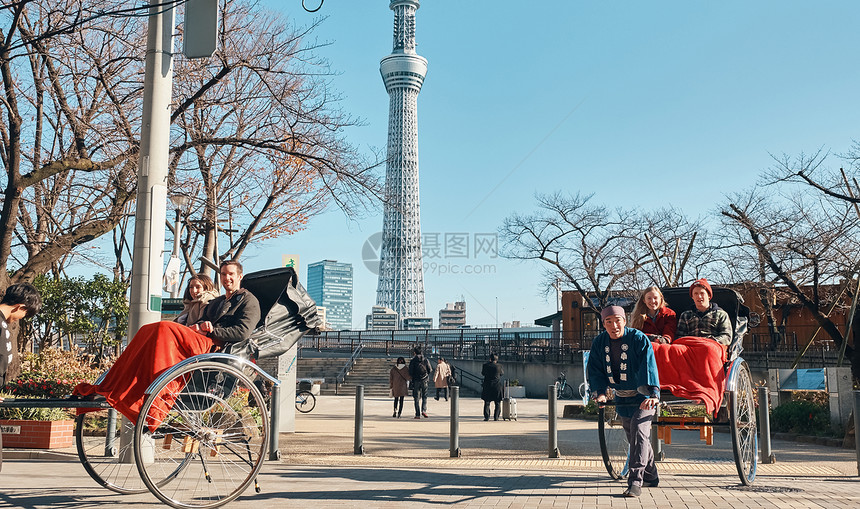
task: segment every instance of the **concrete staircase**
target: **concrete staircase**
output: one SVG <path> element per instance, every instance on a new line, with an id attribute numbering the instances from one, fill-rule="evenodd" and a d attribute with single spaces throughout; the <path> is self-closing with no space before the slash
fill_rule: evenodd
<path id="1" fill-rule="evenodd" d="M 354 394 L 356 385 L 364 385 L 364 396 L 385 397 L 389 395 L 388 379 L 392 361 L 386 358 L 358 358 L 352 370 L 347 376 L 345 382 L 338 387 L 338 394 Z M 296 378 L 326 379 L 320 388 L 320 394 L 335 394 L 335 380 L 337 375 L 349 359 L 345 357 L 327 357 L 323 358 L 302 358 L 297 360 Z"/>
<path id="2" fill-rule="evenodd" d="M 358 358 L 352 370 L 347 376 L 344 384 L 339 387 L 339 394 L 354 394 L 356 385 L 364 385 L 364 392 L 365 396 L 374 397 L 387 397 L 389 394 L 389 375 L 392 364 L 392 360 L 385 358 Z"/>

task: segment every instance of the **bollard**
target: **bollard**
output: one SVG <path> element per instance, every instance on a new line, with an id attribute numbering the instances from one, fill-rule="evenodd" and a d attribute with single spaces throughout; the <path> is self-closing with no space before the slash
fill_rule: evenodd
<path id="1" fill-rule="evenodd" d="M 117 414 L 115 409 L 111 407 L 108 411 L 107 431 L 105 439 L 105 448 L 104 453 L 105 457 L 111 457 L 115 456 L 116 447 L 115 444 L 115 436 L 117 420 Z"/>
<path id="2" fill-rule="evenodd" d="M 759 423 L 761 451 L 760 460 L 762 464 L 770 464 L 775 462 L 775 457 L 772 452 L 769 416 L 769 395 L 767 386 L 758 388 L 759 406 Z"/>
<path id="3" fill-rule="evenodd" d="M 854 436 L 857 461 L 858 475 L 860 475 L 860 391 L 853 391 L 854 397 L 854 407 L 853 411 L 854 415 Z"/>
<path id="4" fill-rule="evenodd" d="M 557 418 L 557 388 L 555 384 L 548 385 L 548 420 L 549 424 L 548 437 L 548 458 L 560 458 L 560 453 L 558 447 Z"/>
<path id="5" fill-rule="evenodd" d="M 281 388 L 279 384 L 274 384 L 271 389 L 270 398 L 270 418 L 269 441 L 269 461 L 278 461 L 280 458 L 279 443 L 279 426 L 280 404 L 280 390 Z"/>
<path id="6" fill-rule="evenodd" d="M 450 457 L 461 457 L 461 451 L 459 445 L 459 386 L 452 386 L 449 388 L 450 394 Z"/>
<path id="7" fill-rule="evenodd" d="M 364 455 L 363 438 L 363 418 L 364 396 L 364 385 L 357 385 L 356 388 L 355 411 L 355 425 L 354 448 L 354 455 Z"/>
<path id="8" fill-rule="evenodd" d="M 652 424 L 651 434 L 650 439 L 655 461 L 663 461 L 665 458 L 665 454 L 663 450 L 663 441 L 659 437 L 659 424 Z M 655 414 L 654 419 L 659 420 L 659 405 Z"/>

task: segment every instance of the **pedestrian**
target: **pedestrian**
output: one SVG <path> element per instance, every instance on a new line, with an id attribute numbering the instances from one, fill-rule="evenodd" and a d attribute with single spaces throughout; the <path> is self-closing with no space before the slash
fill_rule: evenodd
<path id="1" fill-rule="evenodd" d="M 29 318 L 41 311 L 42 301 L 39 292 L 32 284 L 26 283 L 9 285 L 0 303 L 0 388 L 7 383 L 6 377 L 8 367 L 12 362 L 15 353 L 13 348 L 9 326 L 14 323 L 24 318 Z"/>
<path id="2" fill-rule="evenodd" d="M 607 402 L 607 388 L 614 388 L 616 409 L 629 442 L 628 477 L 628 489 L 622 494 L 627 497 L 638 497 L 641 493 L 641 487 L 656 487 L 660 483 L 650 440 L 652 420 L 660 397 L 659 377 L 652 344 L 648 337 L 639 330 L 627 327 L 624 309 L 619 306 L 607 306 L 601 313 L 605 330 L 593 339 L 586 370 L 588 382 L 595 400 L 601 405 Z"/>
<path id="3" fill-rule="evenodd" d="M 491 353 L 489 357 L 489 361 L 482 366 L 482 374 L 483 378 L 481 399 L 484 401 L 483 413 L 484 421 L 488 421 L 490 414 L 490 403 L 494 402 L 494 409 L 493 416 L 495 421 L 499 421 L 500 411 L 500 403 L 503 398 L 503 386 L 501 381 L 501 377 L 504 373 L 502 368 L 498 363 L 498 357 L 495 353 Z"/>
<path id="4" fill-rule="evenodd" d="M 412 386 L 412 394 L 414 402 L 415 414 L 415 419 L 425 418 L 429 418 L 427 411 L 427 392 L 430 374 L 432 370 L 429 360 L 425 358 L 422 352 L 422 348 L 419 344 L 413 350 L 414 355 L 409 364 L 409 374 L 411 378 Z"/>
<path id="5" fill-rule="evenodd" d="M 404 399 L 408 392 L 408 383 L 411 379 L 404 357 L 398 357 L 395 365 L 391 368 L 389 376 L 389 383 L 391 394 L 394 399 L 394 410 L 393 417 L 400 418 L 402 413 Z"/>
<path id="6" fill-rule="evenodd" d="M 441 357 L 437 360 L 437 366 L 434 375 L 434 384 L 436 391 L 435 400 L 440 400 L 440 394 L 441 392 L 444 396 L 445 401 L 448 401 L 448 391 L 449 379 L 451 376 L 451 369 L 445 359 Z"/>
<path id="7" fill-rule="evenodd" d="M 42 305 L 42 300 L 38 290 L 30 283 L 21 283 L 9 286 L 0 302 L 0 389 L 6 384 L 7 370 L 13 359 L 14 353 L 9 326 L 14 323 L 24 318 L 29 318 L 40 312 Z M 0 470 L 2 470 L 2 447 L 2 432 L 0 432 Z M 0 403 L 4 399 L 0 397 Z"/>

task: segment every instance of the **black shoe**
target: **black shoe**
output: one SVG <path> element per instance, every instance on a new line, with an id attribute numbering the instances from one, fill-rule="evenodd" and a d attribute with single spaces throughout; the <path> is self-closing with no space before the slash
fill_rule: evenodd
<path id="1" fill-rule="evenodd" d="M 489 421 L 489 419 L 490 418 L 486 417 L 482 420 L 487 421 Z"/>
<path id="2" fill-rule="evenodd" d="M 395 418 L 398 416 L 396 411 L 395 413 L 394 411 L 393 416 Z"/>
<path id="3" fill-rule="evenodd" d="M 622 496 L 627 497 L 639 497 L 641 494 L 641 487 L 637 486 L 629 486 L 628 489 L 623 492 Z"/>
<path id="4" fill-rule="evenodd" d="M 655 478 L 655 479 L 651 481 L 645 480 L 644 479 L 642 487 L 658 487 L 659 483 L 659 478 Z"/>

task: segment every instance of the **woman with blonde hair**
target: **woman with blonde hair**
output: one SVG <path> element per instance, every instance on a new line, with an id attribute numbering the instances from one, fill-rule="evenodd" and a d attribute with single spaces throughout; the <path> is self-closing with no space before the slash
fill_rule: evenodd
<path id="1" fill-rule="evenodd" d="M 666 305 L 664 297 L 660 289 L 656 286 L 651 286 L 645 290 L 638 300 L 632 313 L 630 326 L 645 333 L 652 341 L 665 344 L 674 341 L 678 320 L 675 312 Z"/>

